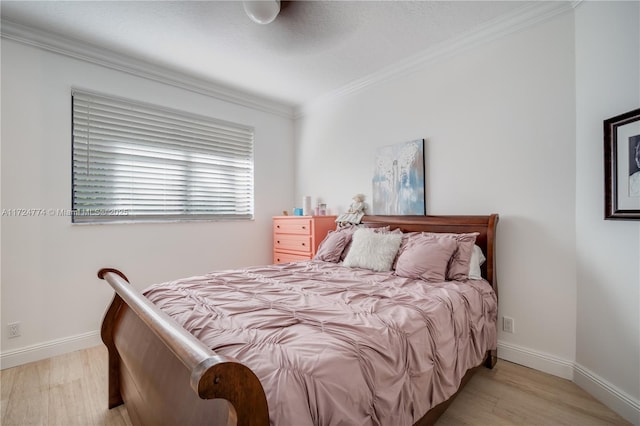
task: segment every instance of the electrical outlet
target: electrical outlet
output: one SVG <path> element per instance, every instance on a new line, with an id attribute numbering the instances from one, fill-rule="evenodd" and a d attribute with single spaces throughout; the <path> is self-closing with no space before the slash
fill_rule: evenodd
<path id="1" fill-rule="evenodd" d="M 19 337 L 21 335 L 21 331 L 20 322 L 16 322 L 14 323 L 10 323 L 7 325 L 8 329 L 8 337 L 11 338 Z"/>
<path id="2" fill-rule="evenodd" d="M 509 333 L 513 333 L 515 332 L 514 327 L 514 319 L 509 317 L 503 316 L 503 328 L 502 326 L 503 331 Z"/>

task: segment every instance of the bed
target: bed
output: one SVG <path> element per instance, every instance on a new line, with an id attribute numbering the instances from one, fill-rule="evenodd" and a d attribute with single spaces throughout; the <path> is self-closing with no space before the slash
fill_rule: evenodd
<path id="1" fill-rule="evenodd" d="M 497 291 L 495 241 L 498 214 L 483 216 L 364 216 L 363 229 L 353 230 L 349 244 L 337 262 L 315 260 L 279 265 L 259 266 L 232 271 L 221 271 L 150 286 L 142 293 L 131 286 L 123 273 L 110 267 L 99 270 L 98 277 L 107 281 L 117 292 L 103 319 L 101 337 L 109 353 L 108 408 L 125 403 L 134 425 L 216 425 L 395 424 L 432 425 L 479 367 L 492 368 L 496 362 Z M 445 274 L 453 272 L 452 264 L 462 251 L 460 235 L 473 236 L 473 242 L 486 258 L 474 279 L 425 281 L 399 275 L 401 270 L 414 273 L 401 256 L 407 257 L 414 240 L 454 247 Z M 358 264 L 356 254 L 364 238 L 384 238 L 395 243 L 402 233 L 391 272 L 373 271 Z M 451 237 L 456 241 L 453 245 L 441 236 Z"/>

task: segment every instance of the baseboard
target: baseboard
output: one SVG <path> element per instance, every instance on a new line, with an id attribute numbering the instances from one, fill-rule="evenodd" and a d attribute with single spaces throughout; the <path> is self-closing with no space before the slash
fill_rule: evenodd
<path id="1" fill-rule="evenodd" d="M 498 357 L 502 359 L 573 381 L 579 386 L 633 424 L 640 425 L 640 402 L 581 365 L 555 356 L 513 344 L 498 341 Z M 97 345 L 101 343 L 99 331 L 90 332 L 12 350 L 0 353 L 0 369 L 5 369 Z"/>
<path id="2" fill-rule="evenodd" d="M 627 394 L 578 363 L 574 364 L 574 382 L 580 387 L 634 425 L 640 425 L 640 401 Z"/>
<path id="3" fill-rule="evenodd" d="M 20 348 L 1 352 L 0 355 L 0 369 L 5 369 L 55 356 L 98 345 L 101 343 L 100 336 L 98 330 L 80 334 Z"/>
<path id="4" fill-rule="evenodd" d="M 553 355 L 533 350 L 528 348 L 505 342 L 498 341 L 498 357 L 505 360 L 522 365 L 550 374 L 567 379 L 573 380 L 574 376 L 574 362 L 563 359 Z"/>
<path id="5" fill-rule="evenodd" d="M 581 365 L 555 356 L 510 343 L 498 341 L 498 357 L 505 360 L 573 381 L 581 388 L 634 425 L 640 425 L 640 401 L 634 398 Z"/>

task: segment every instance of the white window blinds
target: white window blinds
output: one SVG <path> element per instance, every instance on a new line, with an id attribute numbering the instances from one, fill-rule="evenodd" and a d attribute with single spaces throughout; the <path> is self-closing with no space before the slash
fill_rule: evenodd
<path id="1" fill-rule="evenodd" d="M 74 90 L 72 94 L 73 114 L 73 222 L 88 222 L 170 220 L 253 219 L 254 182 L 253 173 L 253 128 L 121 99 Z"/>

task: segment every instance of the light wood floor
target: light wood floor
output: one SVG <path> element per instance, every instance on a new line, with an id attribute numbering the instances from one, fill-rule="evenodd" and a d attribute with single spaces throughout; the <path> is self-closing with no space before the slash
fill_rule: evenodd
<path id="1" fill-rule="evenodd" d="M 0 371 L 1 403 L 0 424 L 4 426 L 20 426 L 27 425 L 94 426 L 105 425 L 112 426 L 131 425 L 125 406 L 121 406 L 111 410 L 107 409 L 106 349 L 102 346 L 92 348 Z M 437 426 L 456 425 L 629 425 L 624 420 L 580 389 L 572 382 L 504 361 L 500 360 L 493 370 L 481 369 L 471 380 L 438 422 Z"/>

